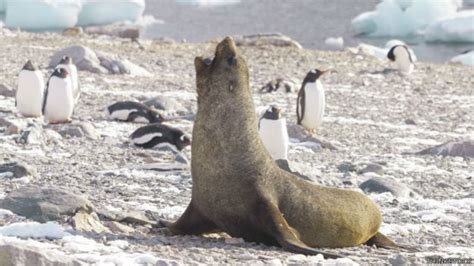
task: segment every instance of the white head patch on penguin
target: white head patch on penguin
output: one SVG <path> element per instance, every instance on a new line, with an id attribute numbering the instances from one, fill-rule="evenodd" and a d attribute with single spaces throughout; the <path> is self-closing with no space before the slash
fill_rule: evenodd
<path id="1" fill-rule="evenodd" d="M 30 59 L 24 65 L 18 76 L 18 83 L 16 95 L 15 100 L 15 105 L 19 113 L 27 117 L 37 117 L 42 115 L 42 107 L 43 103 L 44 91 L 45 84 L 42 72 L 34 66 Z"/>

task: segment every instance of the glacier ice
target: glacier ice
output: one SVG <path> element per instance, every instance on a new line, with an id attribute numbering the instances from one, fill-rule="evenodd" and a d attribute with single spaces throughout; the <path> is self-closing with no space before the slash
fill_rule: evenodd
<path id="1" fill-rule="evenodd" d="M 6 9 L 5 26 L 12 28 L 20 28 L 28 30 L 60 29 L 74 26 L 76 24 L 78 16 L 82 6 L 81 1 L 67 0 L 32 0 L 28 1 L 6 0 Z"/>
<path id="2" fill-rule="evenodd" d="M 145 8 L 145 0 L 30 0 L 26 1 L 22 0 L 0 0 L 0 13 L 3 8 L 5 11 L 5 26 L 12 28 L 19 28 L 27 30 L 38 30 L 61 29 L 77 25 L 82 26 L 112 24 L 110 23 L 125 21 L 135 21 L 141 17 Z"/>
<path id="3" fill-rule="evenodd" d="M 462 54 L 456 56 L 451 59 L 450 62 L 460 63 L 466 65 L 474 66 L 474 50 L 469 51 L 469 52 Z"/>
<path id="4" fill-rule="evenodd" d="M 79 26 L 100 25 L 105 25 L 120 21 L 133 21 L 139 18 L 143 14 L 145 7 L 145 0 L 126 0 L 128 1 L 120 0 L 84 0 L 82 10 L 79 15 L 78 24 Z"/>
<path id="5" fill-rule="evenodd" d="M 354 18 L 351 23 L 352 30 L 357 34 L 366 34 L 370 36 L 407 36 L 424 35 L 427 28 L 429 28 L 433 25 L 442 20 L 458 15 L 457 11 L 462 5 L 462 0 L 438 0 L 434 1 L 430 0 L 383 0 L 377 5 L 375 10 L 363 13 Z M 472 23 L 462 25 L 456 21 L 454 29 L 449 29 L 453 32 L 465 31 L 468 28 L 472 29 Z M 449 37 L 443 41 L 453 41 Z"/>
<path id="6" fill-rule="evenodd" d="M 427 28 L 426 33 L 426 39 L 429 41 L 443 41 L 466 42 L 474 42 L 474 10 L 466 10 L 444 19 L 438 21 Z"/>

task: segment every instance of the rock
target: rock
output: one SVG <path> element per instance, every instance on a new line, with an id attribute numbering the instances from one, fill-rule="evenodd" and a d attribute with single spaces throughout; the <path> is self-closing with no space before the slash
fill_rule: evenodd
<path id="1" fill-rule="evenodd" d="M 355 172 L 357 168 L 353 163 L 349 162 L 343 162 L 337 166 L 337 169 L 341 172 Z"/>
<path id="2" fill-rule="evenodd" d="M 4 127 L 6 128 L 5 133 L 8 135 L 19 134 L 21 131 L 21 127 L 17 122 L 11 121 L 5 118 L 0 118 L 0 127 Z"/>
<path id="3" fill-rule="evenodd" d="M 79 138 L 84 136 L 84 134 L 81 128 L 80 127 L 72 126 L 68 126 L 57 132 L 63 137 L 75 137 Z"/>
<path id="4" fill-rule="evenodd" d="M 85 46 L 69 46 L 57 52 L 53 55 L 49 64 L 49 68 L 54 68 L 59 62 L 63 56 L 67 56 L 71 57 L 73 61 L 79 70 L 86 71 L 90 71 L 90 72 L 103 74 L 108 73 L 108 70 L 102 66 L 101 67 L 100 61 L 95 52 L 91 49 Z"/>
<path id="5" fill-rule="evenodd" d="M 302 50 L 302 46 L 299 43 L 287 36 L 283 35 L 279 33 L 273 34 L 267 34 L 245 35 L 241 35 L 233 36 L 235 42 L 237 46 L 260 46 L 269 45 L 283 47 L 294 47 Z"/>
<path id="6" fill-rule="evenodd" d="M 411 265 L 410 261 L 407 258 L 400 254 L 397 254 L 397 255 L 388 259 L 389 263 L 394 266 L 398 266 Z"/>
<path id="7" fill-rule="evenodd" d="M 181 153 L 177 153 L 175 157 L 175 160 L 178 162 L 189 165 L 190 163 L 189 161 L 184 154 L 180 152 Z"/>
<path id="8" fill-rule="evenodd" d="M 126 27 L 122 25 L 116 25 L 112 24 L 112 25 L 101 26 L 87 27 L 86 29 L 86 33 L 90 34 L 94 34 L 112 36 L 123 38 L 128 38 L 134 40 L 138 39 L 140 36 L 140 29 L 136 27 L 129 27 L 131 26 Z"/>
<path id="9" fill-rule="evenodd" d="M 58 220 L 63 215 L 74 215 L 77 211 L 82 210 L 89 211 L 93 209 L 93 205 L 86 198 L 71 193 L 63 189 L 51 187 L 42 188 L 35 186 L 26 186 L 12 192 L 7 195 L 0 203 L 0 208 L 7 209 L 21 216 L 40 222 L 45 222 L 53 220 Z"/>
<path id="10" fill-rule="evenodd" d="M 83 28 L 81 27 L 71 27 L 64 29 L 62 34 L 65 36 L 73 37 L 74 36 L 78 36 L 83 34 Z"/>
<path id="11" fill-rule="evenodd" d="M 297 139 L 301 142 L 313 142 L 320 145 L 323 148 L 331 150 L 337 150 L 337 147 L 330 142 L 322 139 L 318 139 L 312 136 L 305 132 L 305 130 L 300 126 L 295 124 L 291 124 L 287 126 L 289 137 Z"/>
<path id="12" fill-rule="evenodd" d="M 144 213 L 140 212 L 130 212 L 123 215 L 125 216 L 119 222 L 136 224 L 142 225 L 146 225 L 148 224 L 153 225 L 157 223 L 150 220 L 146 217 Z"/>
<path id="13" fill-rule="evenodd" d="M 8 87 L 4 84 L 0 84 L 0 95 L 1 95 L 5 97 L 15 97 L 16 95 L 16 91 Z"/>
<path id="14" fill-rule="evenodd" d="M 12 173 L 12 177 L 15 178 L 20 178 L 26 176 L 36 176 L 37 174 L 36 170 L 31 166 L 28 166 L 14 162 L 13 163 L 1 164 L 0 167 L 0 174 L 9 172 Z"/>
<path id="15" fill-rule="evenodd" d="M 416 125 L 416 122 L 412 119 L 406 119 L 404 120 L 405 124 L 410 125 Z"/>
<path id="16" fill-rule="evenodd" d="M 441 144 L 431 148 L 428 148 L 414 154 L 418 155 L 435 155 L 460 157 L 467 158 L 474 158 L 474 140 L 462 140 L 460 141 L 452 141 Z"/>
<path id="17" fill-rule="evenodd" d="M 22 131 L 21 131 L 20 135 L 16 140 L 16 142 L 20 144 L 41 145 L 45 142 L 44 141 L 43 135 L 40 128 L 34 127 L 28 127 L 28 128 Z"/>
<path id="18" fill-rule="evenodd" d="M 308 177 L 292 170 L 291 169 L 288 160 L 287 160 L 280 159 L 275 161 L 278 166 L 282 169 L 295 175 L 303 179 L 309 181 L 313 181 Z"/>
<path id="19" fill-rule="evenodd" d="M 57 130 L 60 135 L 64 137 L 84 137 L 84 136 L 88 137 L 92 139 L 96 139 L 99 137 L 99 133 L 95 130 L 95 128 L 91 123 L 87 122 L 74 122 L 70 124 L 58 125 L 51 125 L 52 128 Z"/>
<path id="20" fill-rule="evenodd" d="M 376 163 L 369 163 L 363 168 L 358 171 L 358 174 L 373 173 L 375 173 L 380 176 L 384 174 L 384 171 L 382 166 Z"/>
<path id="21" fill-rule="evenodd" d="M 99 219 L 99 218 L 95 212 L 89 213 L 85 211 L 81 210 L 80 210 L 71 218 L 71 222 L 74 228 L 79 231 L 88 232 L 100 233 L 108 231 L 108 229 L 102 225 L 102 224 Z"/>
<path id="22" fill-rule="evenodd" d="M 103 224 L 109 228 L 112 233 L 125 234 L 130 235 L 128 234 L 132 234 L 135 230 L 131 227 L 120 223 L 115 221 L 107 221 L 103 223 Z"/>
<path id="23" fill-rule="evenodd" d="M 0 240 L 0 265 L 6 266 L 25 265 L 40 265 L 63 266 L 77 266 L 84 265 L 82 262 L 74 260 L 70 258 L 65 255 L 58 252 L 54 252 L 46 248 L 42 248 L 30 245 L 29 246 L 19 243 L 8 243 L 4 240 Z"/>
<path id="24" fill-rule="evenodd" d="M 48 129 L 44 129 L 44 135 L 47 139 L 49 143 L 50 142 L 59 143 L 62 139 L 62 135 L 57 132 L 57 131 L 50 129 L 46 128 Z"/>
<path id="25" fill-rule="evenodd" d="M 360 184 L 360 189 L 367 193 L 380 193 L 389 192 L 397 197 L 412 197 L 415 195 L 414 192 L 405 185 L 393 179 L 387 178 L 377 177 L 373 177 Z"/>
<path id="26" fill-rule="evenodd" d="M 173 98 L 162 96 L 157 96 L 144 101 L 143 100 L 143 104 L 155 109 L 164 111 L 164 116 L 180 115 L 182 116 L 190 113 L 191 112 L 180 103 L 180 102 Z"/>

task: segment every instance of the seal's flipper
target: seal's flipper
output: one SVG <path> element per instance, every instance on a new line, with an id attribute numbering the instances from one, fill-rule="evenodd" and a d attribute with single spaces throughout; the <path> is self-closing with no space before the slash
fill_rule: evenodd
<path id="1" fill-rule="evenodd" d="M 267 233 L 274 237 L 279 244 L 286 250 L 291 252 L 303 254 L 308 255 L 316 255 L 320 254 L 327 258 L 334 259 L 341 258 L 341 256 L 334 254 L 321 251 L 317 249 L 312 248 L 308 246 L 299 239 L 298 232 L 292 228 L 290 226 L 285 219 L 282 214 L 277 207 L 277 206 L 271 203 L 263 203 L 259 206 L 258 215 L 258 220 L 261 226 L 263 226 Z"/>
<path id="2" fill-rule="evenodd" d="M 415 252 L 419 251 L 417 248 L 408 246 L 402 245 L 397 244 L 391 240 L 386 236 L 379 232 L 371 238 L 366 242 L 366 245 L 372 246 L 376 246 L 380 248 L 393 249 L 398 249 L 396 250 L 402 249 L 411 252 Z"/>
<path id="3" fill-rule="evenodd" d="M 187 208 L 180 218 L 176 222 L 172 223 L 161 219 L 160 223 L 167 227 L 173 234 L 181 235 L 185 235 L 189 234 L 194 235 L 198 235 L 208 233 L 212 233 L 221 232 L 217 226 L 211 221 L 204 217 L 193 205 L 192 200 Z"/>

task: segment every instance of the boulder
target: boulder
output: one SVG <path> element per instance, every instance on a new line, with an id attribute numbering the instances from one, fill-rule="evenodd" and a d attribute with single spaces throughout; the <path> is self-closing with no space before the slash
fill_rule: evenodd
<path id="1" fill-rule="evenodd" d="M 367 164 L 366 164 L 364 168 L 363 168 L 358 171 L 358 174 L 372 173 L 376 173 L 378 175 L 382 175 L 384 174 L 384 170 L 382 166 L 380 164 L 374 163 L 369 163 Z"/>
<path id="2" fill-rule="evenodd" d="M 304 128 L 301 126 L 295 124 L 291 124 L 287 126 L 288 132 L 289 137 L 297 139 L 301 142 L 312 142 L 318 144 L 323 148 L 331 150 L 337 150 L 337 147 L 330 142 L 320 138 L 319 139 L 312 136 L 305 132 Z"/>
<path id="3" fill-rule="evenodd" d="M 89 213 L 83 210 L 79 210 L 71 219 L 71 223 L 75 230 L 86 232 L 91 232 L 98 233 L 107 232 L 108 230 L 107 228 L 103 226 L 99 218 L 95 212 Z"/>
<path id="4" fill-rule="evenodd" d="M 396 180 L 389 178 L 384 178 L 375 176 L 360 184 L 360 189 L 367 193 L 381 193 L 388 192 L 392 194 L 397 197 L 412 197 L 416 194 L 412 190 L 405 185 L 401 183 Z"/>
<path id="5" fill-rule="evenodd" d="M 16 95 L 16 91 L 10 88 L 4 84 L 0 84 L 0 95 L 4 96 L 5 97 L 15 97 Z"/>
<path id="6" fill-rule="evenodd" d="M 0 265 L 6 266 L 25 265 L 40 265 L 63 266 L 76 266 L 85 265 L 85 264 L 67 257 L 65 254 L 59 254 L 59 252 L 54 252 L 47 249 L 43 249 L 39 247 L 31 246 L 24 245 L 20 243 L 8 243 L 3 240 L 0 243 Z"/>
<path id="7" fill-rule="evenodd" d="M 73 215 L 80 210 L 90 211 L 93 210 L 93 206 L 90 201 L 83 197 L 71 193 L 62 188 L 49 187 L 43 188 L 35 186 L 25 186 L 27 187 L 22 187 L 8 194 L 4 199 L 0 201 L 0 208 L 6 209 L 11 211 L 18 215 L 40 222 L 45 222 L 60 219 L 62 215 Z"/>
<path id="8" fill-rule="evenodd" d="M 474 140 L 463 140 L 459 141 L 451 141 L 429 148 L 423 150 L 414 154 L 418 155 L 433 155 L 450 156 L 468 158 L 474 158 Z"/>
<path id="9" fill-rule="evenodd" d="M 20 178 L 26 176 L 36 176 L 37 174 L 35 169 L 31 166 L 29 166 L 15 162 L 11 162 L 13 163 L 0 164 L 0 174 L 5 173 L 11 173 L 12 178 Z"/>
<path id="10" fill-rule="evenodd" d="M 292 47 L 302 49 L 301 44 L 287 36 L 283 35 L 279 33 L 264 34 L 246 35 L 241 35 L 233 36 L 236 45 L 241 46 L 264 46 L 266 45 L 282 47 Z"/>

